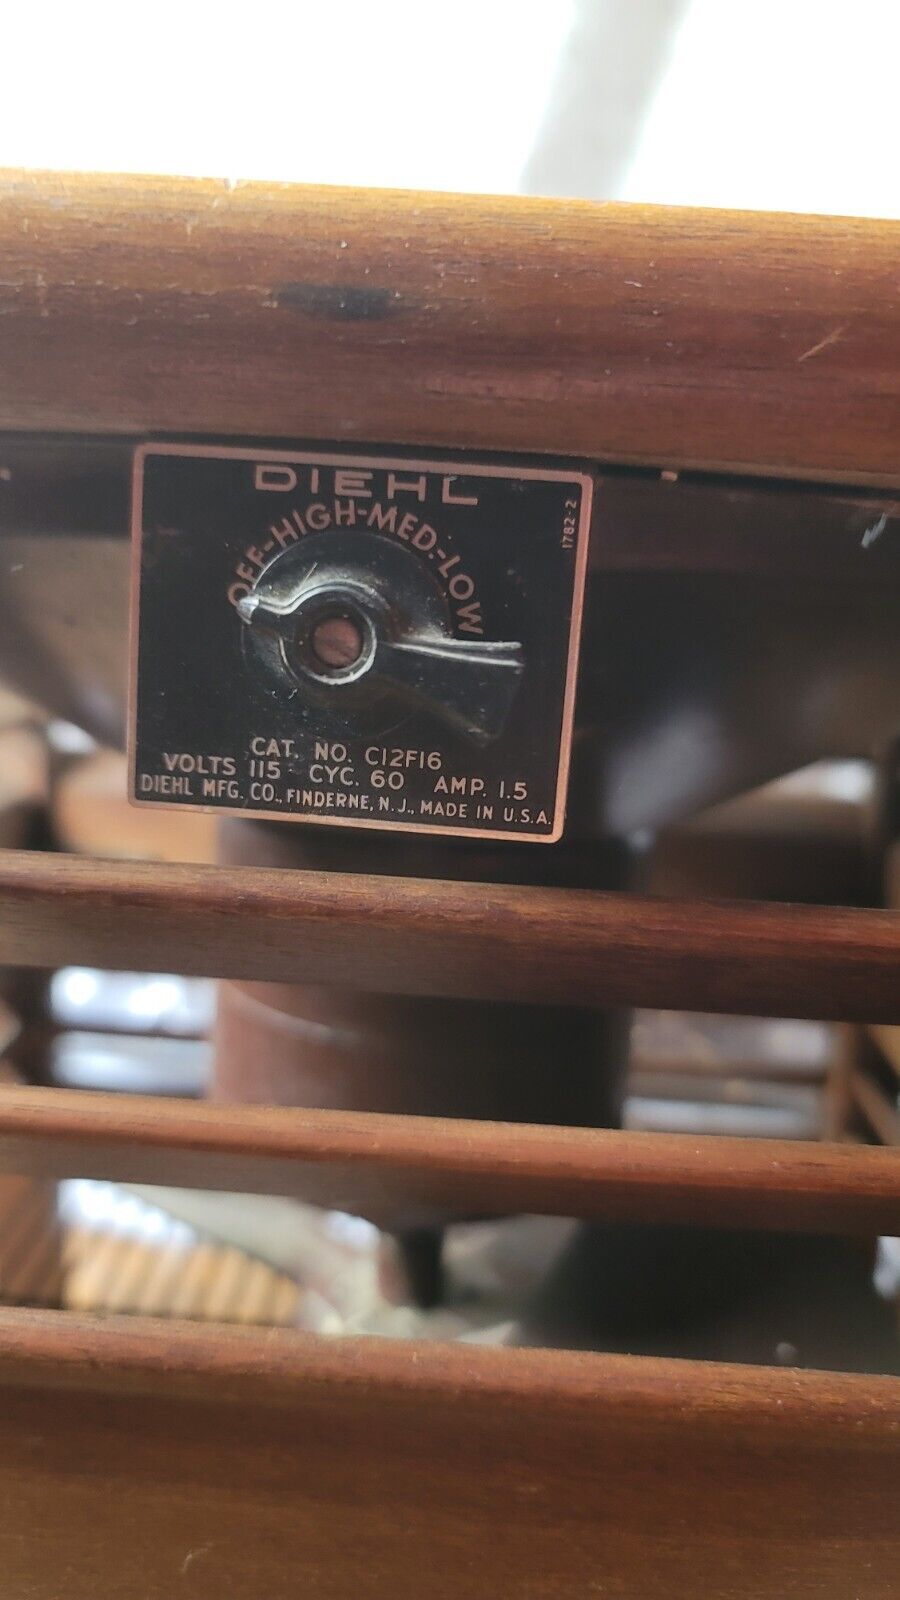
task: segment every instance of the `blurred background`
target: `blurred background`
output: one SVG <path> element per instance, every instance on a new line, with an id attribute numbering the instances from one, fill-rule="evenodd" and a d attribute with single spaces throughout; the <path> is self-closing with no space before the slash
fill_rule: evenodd
<path id="1" fill-rule="evenodd" d="M 87 0 L 80 4 L 16 8 L 4 19 L 0 165 L 514 193 L 895 217 L 900 201 L 896 116 L 896 65 L 900 52 L 900 5 L 891 0 L 613 0 L 458 0 L 450 8 L 401 0 L 306 0 L 253 6 L 169 0 L 142 9 Z"/>

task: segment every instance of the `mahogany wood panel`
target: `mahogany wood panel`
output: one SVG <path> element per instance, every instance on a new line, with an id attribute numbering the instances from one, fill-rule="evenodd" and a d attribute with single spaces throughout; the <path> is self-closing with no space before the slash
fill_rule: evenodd
<path id="1" fill-rule="evenodd" d="M 890 1380 L 623 1357 L 309 1337 L 274 1329 L 268 1332 L 0 1312 L 0 1564 L 7 1592 L 39 1600 L 168 1600 L 174 1594 L 237 1600 L 289 1600 L 309 1594 L 320 1600 L 470 1600 L 495 1595 L 554 1600 L 597 1594 L 620 1600 L 893 1600 L 900 1555 L 896 1486 L 900 1455 L 900 1383 Z"/>
<path id="2" fill-rule="evenodd" d="M 7 172 L 0 179 L 0 426 L 13 429 L 215 433 L 559 453 L 664 467 L 694 466 L 896 484 L 900 411 L 899 224 L 886 222 L 585 203 L 171 179 Z"/>
<path id="3" fill-rule="evenodd" d="M 628 1005 L 873 1022 L 900 1021 L 900 914 L 888 911 L 662 899 L 588 891 L 279 870 L 100 861 L 33 852 L 0 851 L 0 964 L 53 968 L 68 963 L 175 972 L 357 987 L 373 991 L 592 1005 Z"/>
<path id="4" fill-rule="evenodd" d="M 551 1127 L 361 1113 L 222 1105 L 38 1088 L 0 1089 L 0 1170 L 42 1177 L 88 1176 L 108 1180 L 291 1195 L 375 1217 L 402 1202 L 412 1218 L 442 1208 L 471 1215 L 533 1213 L 709 1225 L 891 1234 L 900 1231 L 900 1162 L 893 1151 L 867 1146 Z"/>

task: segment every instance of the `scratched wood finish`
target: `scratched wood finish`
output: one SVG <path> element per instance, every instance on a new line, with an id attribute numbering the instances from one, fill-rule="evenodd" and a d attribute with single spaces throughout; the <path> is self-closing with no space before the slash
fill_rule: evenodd
<path id="1" fill-rule="evenodd" d="M 896 484 L 900 399 L 900 322 L 897 312 L 900 223 L 553 201 L 149 178 L 7 172 L 0 179 L 0 426 L 13 429 L 220 433 L 558 453 L 669 467 L 689 466 Z"/>
<path id="2" fill-rule="evenodd" d="M 639 1004 L 654 1007 L 874 1022 L 900 1020 L 900 915 L 888 911 L 674 900 L 587 891 L 263 869 L 95 861 L 62 855 L 0 851 L 0 964 L 50 968 L 71 963 L 156 971 L 161 961 L 178 973 L 350 986 L 375 991 L 592 1005 Z"/>
<path id="3" fill-rule="evenodd" d="M 378 1218 L 404 1205 L 412 1218 L 447 1209 L 458 1214 L 542 1214 L 740 1227 L 889 1234 L 900 1231 L 900 1163 L 892 1151 L 866 1146 L 550 1127 L 362 1113 L 219 1105 L 26 1087 L 0 1089 L 0 1171 L 48 1178 L 79 1177 L 294 1196 Z"/>
<path id="4" fill-rule="evenodd" d="M 293 1600 L 298 1593 L 326 1600 L 464 1599 L 492 1595 L 558 1600 L 596 1593 L 622 1600 L 894 1600 L 900 1555 L 896 1486 L 900 1457 L 900 1383 L 890 1380 L 651 1359 L 311 1337 L 278 1330 L 270 1333 L 0 1312 L 0 1564 L 7 1592 L 36 1600 L 166 1600 L 178 1593 L 217 1600 Z"/>

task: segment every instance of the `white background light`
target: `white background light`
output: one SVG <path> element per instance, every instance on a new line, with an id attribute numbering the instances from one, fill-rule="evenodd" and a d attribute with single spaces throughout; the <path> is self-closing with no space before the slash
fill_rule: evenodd
<path id="1" fill-rule="evenodd" d="M 452 8 L 405 0 L 336 0 L 255 5 L 164 0 L 147 8 L 85 0 L 77 5 L 10 7 L 3 20 L 3 91 L 0 100 L 0 165 L 248 177 L 333 183 L 514 191 L 553 86 L 557 55 L 570 29 L 572 6 L 565 0 L 456 0 Z"/>
<path id="2" fill-rule="evenodd" d="M 141 9 L 103 0 L 8 8 L 4 17 L 0 165 L 513 192 L 529 183 L 529 162 L 554 126 L 555 160 L 540 167 L 544 192 L 596 194 L 673 203 L 891 215 L 900 213 L 895 82 L 900 49 L 900 0 L 629 0 L 457 0 L 451 8 L 409 0 L 298 0 L 256 5 L 167 0 Z M 629 72 L 656 52 L 660 58 L 638 95 Z M 634 113 L 604 116 L 618 89 Z"/>
<path id="3" fill-rule="evenodd" d="M 900 58 L 900 0 L 752 0 L 693 0 L 674 46 L 668 71 L 648 112 L 639 146 L 622 192 L 622 198 L 683 204 L 895 217 L 900 211 L 900 139 L 897 116 L 897 75 Z"/>

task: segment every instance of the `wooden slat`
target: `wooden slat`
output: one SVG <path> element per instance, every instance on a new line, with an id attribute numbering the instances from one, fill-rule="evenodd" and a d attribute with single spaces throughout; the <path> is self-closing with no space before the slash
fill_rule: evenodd
<path id="1" fill-rule="evenodd" d="M 222 433 L 563 453 L 617 461 L 896 483 L 900 390 L 896 280 L 900 228 L 896 223 L 629 206 L 170 179 L 6 172 L 0 181 L 0 426 L 12 429 Z"/>
<path id="2" fill-rule="evenodd" d="M 7 1088 L 0 1091 L 0 1170 L 54 1178 L 77 1176 L 131 1182 L 299 1196 L 327 1206 L 374 1216 L 403 1207 L 411 1225 L 435 1212 L 472 1215 L 529 1213 L 819 1231 L 900 1233 L 900 1163 L 892 1151 L 859 1146 L 532 1126 L 361 1113 L 230 1106 L 35 1088 Z"/>
<path id="3" fill-rule="evenodd" d="M 872 1022 L 900 1020 L 900 914 L 885 911 L 654 899 L 630 895 L 485 884 L 175 864 L 101 862 L 60 855 L 0 851 L 0 963 L 47 968 L 71 963 L 156 971 L 162 958 L 174 972 L 346 986 L 376 991 L 592 1005 L 635 1003 L 655 1007 Z"/>
<path id="4" fill-rule="evenodd" d="M 891 1380 L 612 1356 L 317 1338 L 281 1331 L 254 1331 L 0 1312 L 0 1564 L 7 1592 L 39 1600 L 155 1600 L 183 1592 L 204 1600 L 286 1600 L 301 1593 L 325 1600 L 445 1600 L 496 1595 L 555 1600 L 596 1593 L 622 1600 L 893 1600 L 900 1557 L 895 1495 L 900 1449 L 900 1384 Z"/>

